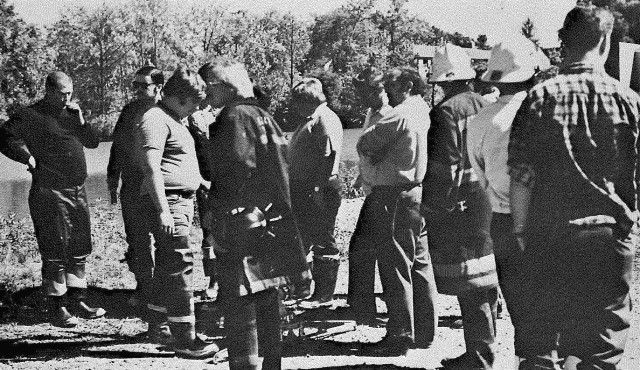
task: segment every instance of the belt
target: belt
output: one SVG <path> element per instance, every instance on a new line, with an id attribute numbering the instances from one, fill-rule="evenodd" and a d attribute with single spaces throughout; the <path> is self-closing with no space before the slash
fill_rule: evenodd
<path id="1" fill-rule="evenodd" d="M 195 191 L 191 190 L 179 189 L 175 189 L 177 190 L 165 190 L 165 195 L 168 196 L 178 196 L 182 198 L 192 198 L 195 193 Z"/>

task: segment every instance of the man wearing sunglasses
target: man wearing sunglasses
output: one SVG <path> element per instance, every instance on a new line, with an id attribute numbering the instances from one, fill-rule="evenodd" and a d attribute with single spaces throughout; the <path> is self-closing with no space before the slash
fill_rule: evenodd
<path id="1" fill-rule="evenodd" d="M 107 172 L 107 182 L 112 204 L 117 203 L 117 192 L 120 178 L 122 182 L 120 194 L 126 238 L 129 248 L 125 254 L 125 258 L 130 270 L 135 275 L 137 283 L 136 295 L 129 301 L 132 305 L 144 311 L 147 305 L 154 264 L 152 256 L 152 246 L 149 230 L 143 227 L 140 188 L 143 176 L 139 161 L 139 157 L 134 154 L 134 126 L 141 116 L 155 103 L 160 100 L 160 92 L 164 83 L 164 77 L 163 72 L 152 66 L 145 66 L 137 71 L 132 85 L 136 99 L 124 107 L 116 124 L 113 134 L 113 140 Z"/>

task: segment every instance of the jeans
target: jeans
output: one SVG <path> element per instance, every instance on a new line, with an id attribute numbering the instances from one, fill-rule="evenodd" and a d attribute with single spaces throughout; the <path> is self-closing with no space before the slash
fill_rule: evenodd
<path id="1" fill-rule="evenodd" d="M 154 269 L 154 256 L 152 240 L 148 223 L 145 219 L 145 206 L 142 198 L 140 194 L 140 184 L 137 182 L 127 182 L 123 180 L 123 184 L 120 193 L 122 212 L 128 249 L 126 253 L 126 260 L 130 270 L 135 276 L 138 285 L 138 289 L 144 297 L 148 297 Z"/>
<path id="2" fill-rule="evenodd" d="M 92 250 L 90 219 L 85 187 L 84 185 L 61 189 L 46 188 L 34 182 L 30 190 L 28 202 L 37 240 L 43 263 L 42 267 L 43 289 L 47 296 L 61 296 L 65 294 L 68 288 L 86 288 L 86 259 Z"/>
<path id="3" fill-rule="evenodd" d="M 526 261 L 524 294 L 527 298 L 527 311 L 523 315 L 521 356 L 527 358 L 520 368 L 527 369 L 536 367 L 556 369 L 562 357 L 575 356 L 582 360 L 577 369 L 616 369 L 624 351 L 631 317 L 630 289 L 635 243 L 631 236 L 621 241 L 615 235 L 615 225 L 575 226 L 568 225 L 549 232 L 526 235 Z"/>
<path id="4" fill-rule="evenodd" d="M 524 254 L 519 245 L 512 232 L 513 226 L 513 221 L 510 214 L 497 213 L 493 213 L 491 225 L 491 234 L 494 244 L 494 251 L 499 282 L 511 319 L 515 331 L 514 340 L 515 354 L 519 356 L 520 341 L 527 339 L 522 337 L 520 330 L 520 324 L 522 319 L 523 313 L 526 309 L 526 304 L 524 295 L 521 290 L 523 282 L 522 278 L 524 263 L 523 258 Z"/>
<path id="5" fill-rule="evenodd" d="M 371 212 L 372 202 L 369 196 L 364 200 L 356 226 L 349 245 L 348 302 L 350 307 L 356 312 L 364 314 L 376 314 L 376 307 L 374 291 L 375 279 L 375 266 L 377 258 L 375 247 L 375 241 L 371 238 L 376 236 L 371 231 L 371 224 L 374 217 Z"/>
<path id="6" fill-rule="evenodd" d="M 369 236 L 378 258 L 379 271 L 389 314 L 389 320 L 387 326 L 387 336 L 407 336 L 414 340 L 418 347 L 427 347 L 433 341 L 437 324 L 436 298 L 437 294 L 434 275 L 424 229 L 424 220 L 420 214 L 420 205 L 422 190 L 420 185 L 409 185 L 407 186 L 382 186 L 374 187 L 370 196 L 370 205 L 363 215 L 368 222 L 363 231 Z"/>

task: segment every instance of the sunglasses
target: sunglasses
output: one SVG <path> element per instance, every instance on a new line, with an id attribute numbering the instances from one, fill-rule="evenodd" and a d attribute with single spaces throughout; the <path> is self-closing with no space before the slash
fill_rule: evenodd
<path id="1" fill-rule="evenodd" d="M 132 87 L 135 89 L 142 88 L 146 89 L 149 86 L 154 84 L 152 83 L 148 83 L 136 81 L 135 80 L 132 84 Z"/>

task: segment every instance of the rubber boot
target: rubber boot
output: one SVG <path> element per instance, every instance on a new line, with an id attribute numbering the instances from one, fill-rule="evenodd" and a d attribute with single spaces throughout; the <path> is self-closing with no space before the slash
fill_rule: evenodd
<path id="1" fill-rule="evenodd" d="M 80 317 L 87 319 L 94 319 L 99 318 L 105 315 L 106 311 L 102 308 L 98 307 L 91 307 L 86 304 L 87 288 L 79 288 L 69 287 L 68 292 L 70 299 L 71 307 L 74 313 Z"/>
<path id="2" fill-rule="evenodd" d="M 195 324 L 193 323 L 175 323 L 171 322 L 169 325 L 175 341 L 173 345 L 173 348 L 177 356 L 188 358 L 198 359 L 212 357 L 220 350 L 219 346 L 215 343 L 207 343 L 196 337 Z"/>
<path id="3" fill-rule="evenodd" d="M 72 315 L 68 310 L 66 306 L 67 302 L 66 295 L 61 296 L 51 296 L 47 297 L 47 307 L 49 322 L 53 325 L 59 327 L 67 328 L 71 328 L 77 326 L 79 322 L 78 318 Z"/>

